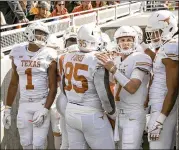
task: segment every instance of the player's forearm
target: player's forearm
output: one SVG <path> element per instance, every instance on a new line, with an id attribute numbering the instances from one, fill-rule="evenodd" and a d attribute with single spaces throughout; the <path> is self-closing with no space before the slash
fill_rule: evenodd
<path id="1" fill-rule="evenodd" d="M 17 91 L 18 89 L 18 85 L 14 85 L 10 84 L 8 90 L 6 102 L 6 105 L 11 106 L 12 106 L 13 103 L 16 96 Z"/>
<path id="2" fill-rule="evenodd" d="M 53 103 L 54 102 L 57 91 L 57 87 L 55 85 L 54 87 L 49 90 L 49 91 L 45 105 L 45 108 L 50 109 L 50 108 Z"/>
<path id="3" fill-rule="evenodd" d="M 130 79 L 128 78 L 122 73 L 118 70 L 116 70 L 116 73 L 115 71 L 114 76 L 118 83 L 127 91 L 131 94 L 133 94 L 137 91 L 140 86 L 141 85 L 137 83 L 133 80 L 135 79 Z"/>
<path id="4" fill-rule="evenodd" d="M 172 91 L 168 91 L 164 101 L 163 106 L 161 112 L 163 114 L 166 116 L 168 116 L 171 111 L 172 110 L 177 98 L 178 94 L 178 89 Z"/>
<path id="5" fill-rule="evenodd" d="M 138 88 L 141 86 L 136 84 L 131 80 L 125 85 L 127 86 L 122 87 L 131 94 L 135 94 L 135 93 L 138 89 Z"/>

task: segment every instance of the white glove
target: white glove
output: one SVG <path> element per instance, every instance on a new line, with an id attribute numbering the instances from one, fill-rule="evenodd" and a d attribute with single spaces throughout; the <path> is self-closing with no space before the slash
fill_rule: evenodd
<path id="1" fill-rule="evenodd" d="M 161 112 L 157 120 L 154 124 L 152 128 L 150 130 L 149 128 L 148 135 L 149 140 L 155 141 L 160 139 L 159 138 L 161 131 L 163 128 L 163 124 L 166 118 L 167 117 L 163 114 Z"/>
<path id="2" fill-rule="evenodd" d="M 11 107 L 7 106 L 6 107 L 4 111 L 3 122 L 5 128 L 8 129 L 10 128 L 11 124 Z"/>
<path id="3" fill-rule="evenodd" d="M 45 108 L 42 109 L 38 111 L 34 114 L 32 122 L 36 127 L 40 127 L 44 122 L 45 119 L 48 114 L 49 110 Z"/>

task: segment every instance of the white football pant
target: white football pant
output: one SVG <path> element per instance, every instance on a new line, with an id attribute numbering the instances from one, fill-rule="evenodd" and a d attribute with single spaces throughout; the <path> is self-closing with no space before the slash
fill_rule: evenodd
<path id="1" fill-rule="evenodd" d="M 150 150 L 151 149 L 171 149 L 173 145 L 174 136 L 177 136 L 174 133 L 176 125 L 177 119 L 177 114 L 176 103 L 173 109 L 168 116 L 164 122 L 162 131 L 161 132 L 159 138 L 159 140 L 155 141 L 149 141 Z M 149 130 L 151 129 L 160 114 L 162 107 L 163 104 L 161 103 L 157 103 L 152 105 L 151 106 L 151 113 L 149 122 L 148 126 Z"/>
<path id="2" fill-rule="evenodd" d="M 81 106 L 74 104 L 68 103 L 67 106 L 65 116 L 67 128 L 69 145 L 69 149 L 87 149 L 89 144 L 90 149 L 115 149 L 115 145 L 113 137 L 113 133 L 111 125 L 106 115 L 104 112 L 100 112 L 99 110 L 95 112 L 91 110 L 92 108 L 85 106 Z"/>
<path id="3" fill-rule="evenodd" d="M 66 96 L 61 92 L 58 98 L 57 99 L 56 105 L 57 109 L 58 113 L 59 111 L 60 117 L 60 128 L 62 135 L 62 143 L 60 149 L 68 149 L 69 145 L 68 140 L 67 130 L 66 128 L 65 113 L 66 108 L 68 100 L 67 102 L 67 100 Z"/>
<path id="4" fill-rule="evenodd" d="M 138 112 L 124 113 L 123 110 L 119 110 L 118 118 L 119 136 L 118 149 L 140 149 L 141 147 L 142 138 L 145 127 L 146 118 L 145 111 L 141 112 Z"/>
<path id="5" fill-rule="evenodd" d="M 61 135 L 59 125 L 60 119 L 60 115 L 57 110 L 56 107 L 57 106 L 53 104 L 50 110 L 50 117 L 52 129 L 54 137 L 54 143 L 55 149 L 60 149 L 61 145 L 60 138 L 61 140 Z"/>
<path id="6" fill-rule="evenodd" d="M 56 107 L 51 107 L 50 112 L 50 118 L 52 127 L 52 131 L 55 133 L 60 133 L 59 124 L 60 119 L 60 115 L 57 110 Z"/>
<path id="7" fill-rule="evenodd" d="M 46 141 L 50 123 L 50 115 L 48 114 L 42 126 L 38 127 L 32 124 L 33 117 L 35 117 L 37 111 L 44 108 L 44 104 L 45 104 L 46 99 L 47 98 L 43 99 L 39 102 L 28 102 L 20 103 L 19 106 L 17 118 L 17 127 L 19 131 L 20 137 L 20 142 L 23 148 L 23 149 L 32 148 L 31 146 L 33 146 L 33 149 L 45 149 L 47 144 Z"/>

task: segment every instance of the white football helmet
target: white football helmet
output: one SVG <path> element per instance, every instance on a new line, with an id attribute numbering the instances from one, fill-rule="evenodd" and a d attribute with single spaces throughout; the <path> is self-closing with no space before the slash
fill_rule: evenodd
<path id="1" fill-rule="evenodd" d="M 138 42 L 137 34 L 136 32 L 132 27 L 128 26 L 120 26 L 122 27 L 118 28 L 114 35 L 114 39 L 115 43 L 119 46 L 118 47 L 119 52 L 125 54 L 123 55 L 128 55 L 136 50 L 136 49 Z M 134 41 L 131 48 L 127 50 L 122 49 L 119 44 L 118 42 L 118 38 L 125 37 L 129 37 L 127 36 L 132 37 L 133 37 Z"/>
<path id="2" fill-rule="evenodd" d="M 134 30 L 137 32 L 138 38 L 138 42 L 140 45 L 143 41 L 143 33 L 142 29 L 138 26 L 133 26 L 131 27 L 135 29 Z"/>
<path id="3" fill-rule="evenodd" d="M 102 35 L 102 43 L 103 41 L 102 48 L 101 49 L 105 51 L 108 51 L 108 46 L 110 45 L 111 41 L 110 37 L 105 33 L 100 34 Z"/>
<path id="4" fill-rule="evenodd" d="M 87 52 L 93 51 L 97 51 L 101 50 L 102 44 L 103 44 L 102 37 L 102 33 L 100 29 L 96 26 L 87 24 L 88 25 L 84 25 L 79 28 L 77 35 L 77 43 L 80 51 Z"/>
<path id="5" fill-rule="evenodd" d="M 33 43 L 39 46 L 40 47 L 45 46 L 47 44 L 47 40 L 49 36 L 49 32 L 48 28 L 45 23 L 41 22 L 37 21 L 39 22 L 36 22 L 27 26 L 24 32 L 25 36 L 30 43 Z M 36 34 L 36 30 L 37 30 L 41 31 L 45 33 L 44 35 L 38 35 Z"/>
<path id="6" fill-rule="evenodd" d="M 151 43 L 153 47 L 154 48 L 158 48 L 162 46 L 163 44 L 172 39 L 174 34 L 176 33 L 178 29 L 177 24 L 177 20 L 175 15 L 171 12 L 167 10 L 160 10 L 155 12 L 149 17 L 147 26 L 145 30 L 146 34 L 146 42 L 148 43 L 152 42 Z"/>
<path id="7" fill-rule="evenodd" d="M 78 27 L 74 26 L 70 26 L 72 27 L 67 28 L 63 36 L 64 46 L 65 44 L 66 45 L 68 40 L 71 38 L 76 39 L 77 37 L 77 35 Z M 67 46 L 65 46 L 65 47 L 66 47 Z"/>

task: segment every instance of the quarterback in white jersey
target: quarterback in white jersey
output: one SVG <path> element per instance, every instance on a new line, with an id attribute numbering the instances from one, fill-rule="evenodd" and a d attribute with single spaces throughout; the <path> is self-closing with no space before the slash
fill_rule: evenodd
<path id="1" fill-rule="evenodd" d="M 151 115 L 148 127 L 148 137 L 150 145 L 150 149 L 172 149 L 172 143 L 174 136 L 174 131 L 176 124 L 177 119 L 176 118 L 177 113 L 176 106 L 176 101 L 178 94 L 178 80 L 179 82 L 178 71 L 179 66 L 178 59 L 179 61 L 178 54 L 178 42 L 177 29 L 178 31 L 177 23 L 178 23 L 176 18 L 172 12 L 164 10 L 160 10 L 153 13 L 149 18 L 148 23 L 146 28 L 147 40 L 151 42 L 154 48 L 159 48 L 157 55 L 148 49 L 144 51 L 149 54 L 154 59 L 153 64 L 153 74 L 154 74 L 152 83 L 150 88 L 149 95 L 149 102 L 151 106 Z"/>
<path id="2" fill-rule="evenodd" d="M 56 104 L 58 112 L 60 113 L 60 127 L 62 134 L 62 144 L 60 148 L 61 149 L 68 149 L 69 146 L 68 141 L 68 137 L 66 128 L 65 115 L 66 106 L 68 101 L 65 95 L 64 94 L 61 82 L 62 74 L 63 74 L 62 67 L 64 56 L 67 52 L 68 53 L 74 52 L 79 50 L 77 44 L 76 35 L 77 37 L 77 28 L 75 26 L 71 26 L 73 27 L 70 27 L 66 30 L 64 35 L 63 37 L 65 49 L 66 50 L 62 51 L 60 49 L 60 55 L 58 57 L 58 64 L 57 64 L 59 80 L 58 80 L 60 85 L 60 89 L 61 91 L 59 96 L 58 96 Z"/>
<path id="3" fill-rule="evenodd" d="M 151 69 L 152 63 L 151 58 L 147 55 L 143 53 L 139 52 L 135 52 L 135 45 L 137 45 L 137 36 L 135 31 L 132 27 L 128 26 L 122 26 L 115 32 L 114 37 L 115 40 L 118 45 L 119 53 L 122 57 L 118 56 L 112 61 L 109 56 L 104 54 L 98 54 L 98 59 L 102 61 L 105 68 L 112 73 L 116 83 L 114 92 L 117 112 L 115 128 L 115 141 L 119 141 L 118 143 L 119 149 L 139 149 L 141 144 L 142 137 L 145 126 L 145 116 L 144 103 L 147 97 L 148 91 L 147 85 L 149 81 L 149 74 Z"/>
<path id="4" fill-rule="evenodd" d="M 87 25 L 83 25 L 79 30 L 77 34 L 77 41 L 80 52 L 67 53 L 64 57 L 62 66 L 64 71 L 62 82 L 63 88 L 68 101 L 65 114 L 65 117 L 67 128 L 69 144 L 69 149 L 87 149 L 89 145 L 90 149 L 114 149 L 115 147 L 113 137 L 113 133 L 111 125 L 106 115 L 106 113 L 109 115 L 113 115 L 115 112 L 115 105 L 113 101 L 113 97 L 110 89 L 108 79 L 109 79 L 108 72 L 102 67 L 98 67 L 98 61 L 94 55 L 99 48 L 102 44 L 101 37 L 101 32 L 98 28 Z M 104 109 L 106 112 L 105 114 Z"/>
<path id="5" fill-rule="evenodd" d="M 20 88 L 20 96 L 18 113 L 17 118 L 17 126 L 19 131 L 20 137 L 20 141 L 23 149 L 46 149 L 46 140 L 48 132 L 50 120 L 49 115 L 49 110 L 54 100 L 56 93 L 56 86 L 57 88 L 56 79 L 56 53 L 53 49 L 45 47 L 46 42 L 49 34 L 48 27 L 43 23 L 38 22 L 28 26 L 25 30 L 25 34 L 30 44 L 23 46 L 17 46 L 12 49 L 10 56 L 12 59 L 12 75 L 10 84 L 8 90 L 8 95 L 6 101 L 6 108 L 4 112 L 4 116 L 3 121 L 5 128 L 9 128 L 11 124 L 11 107 L 13 103 L 19 84 Z"/>

